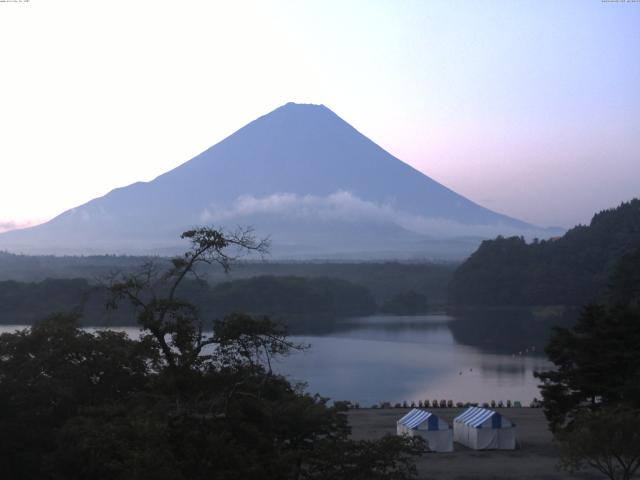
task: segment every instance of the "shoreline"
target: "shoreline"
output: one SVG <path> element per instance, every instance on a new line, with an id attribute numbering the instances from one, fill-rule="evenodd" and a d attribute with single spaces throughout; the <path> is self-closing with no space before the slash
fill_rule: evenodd
<path id="1" fill-rule="evenodd" d="M 558 448 L 548 427 L 542 408 L 495 408 L 498 412 L 516 423 L 516 432 L 519 448 L 515 450 L 472 450 L 454 442 L 454 453 L 426 453 L 417 458 L 418 479 L 459 480 L 495 480 L 520 479 L 531 480 L 535 479 L 554 480 L 570 479 L 593 480 L 603 477 L 595 471 L 586 471 L 572 475 L 557 468 L 559 457 Z M 382 437 L 386 434 L 396 434 L 396 421 L 411 408 L 361 408 L 348 410 L 347 415 L 352 432 L 350 437 L 357 440 L 369 440 Z M 436 408 L 429 410 L 452 425 L 453 418 L 463 412 L 465 408 Z"/>

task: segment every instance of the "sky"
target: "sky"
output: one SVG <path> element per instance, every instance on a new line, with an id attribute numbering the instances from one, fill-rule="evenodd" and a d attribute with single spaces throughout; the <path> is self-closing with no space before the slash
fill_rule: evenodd
<path id="1" fill-rule="evenodd" d="M 588 222 L 595 212 L 640 195 L 640 1 L 581 0 L 445 1 L 372 0 L 306 1 L 127 1 L 1 0 L 0 11 L 0 231 L 43 222 L 72 207 L 136 181 L 148 181 L 186 161 L 249 122 L 289 101 L 323 104 L 395 156 L 457 192 L 486 207 L 541 226 L 569 226 Z"/>

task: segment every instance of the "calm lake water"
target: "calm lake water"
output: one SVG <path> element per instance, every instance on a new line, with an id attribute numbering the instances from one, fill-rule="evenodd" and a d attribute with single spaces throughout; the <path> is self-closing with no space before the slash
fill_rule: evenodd
<path id="1" fill-rule="evenodd" d="M 527 316 L 520 318 L 510 313 L 504 318 L 494 313 L 456 315 L 434 314 L 419 316 L 372 316 L 348 319 L 328 325 L 314 334 L 293 335 L 292 340 L 312 346 L 308 351 L 295 353 L 279 361 L 274 368 L 294 381 L 305 381 L 308 385 L 308 391 L 338 400 L 350 400 L 368 406 L 384 401 L 396 402 L 441 399 L 450 399 L 456 402 L 475 402 L 517 400 L 527 405 L 534 397 L 540 398 L 537 381 L 533 376 L 534 371 L 550 368 L 550 364 L 540 352 L 548 337 L 549 325 L 545 323 L 537 325 Z M 12 331 L 25 326 L 0 326 L 0 332 Z M 137 328 L 118 328 L 136 336 Z"/>
<path id="2" fill-rule="evenodd" d="M 336 399 L 356 401 L 365 407 L 383 401 L 397 402 L 442 399 L 450 399 L 456 402 L 473 402 L 518 400 L 527 405 L 535 397 L 540 398 L 537 379 L 533 377 L 533 371 L 550 368 L 550 364 L 540 353 L 541 347 L 527 341 L 495 346 L 481 339 L 478 346 L 463 344 L 456 330 L 462 327 L 453 317 L 445 315 L 427 315 L 423 316 L 372 316 L 348 320 L 336 331 L 310 336 L 295 336 L 296 341 L 311 344 L 311 349 L 307 352 L 294 354 L 279 363 L 278 368 L 293 380 L 299 379 L 307 382 L 309 391 Z"/>

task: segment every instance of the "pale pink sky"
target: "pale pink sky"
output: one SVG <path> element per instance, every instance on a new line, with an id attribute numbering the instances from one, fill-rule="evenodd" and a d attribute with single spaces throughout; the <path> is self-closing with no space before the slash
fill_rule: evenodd
<path id="1" fill-rule="evenodd" d="M 640 194 L 640 3 L 604 3 L 598 0 L 464 1 L 321 1 L 227 2 L 184 1 L 94 2 L 61 0 L 56 2 L 0 3 L 0 64 L 4 68 L 0 84 L 0 230 L 46 219 L 122 185 L 151 179 L 187 160 L 250 121 L 289 101 L 325 104 L 366 135 L 406 163 L 485 206 L 535 224 L 568 226 L 589 220 L 593 212 Z"/>

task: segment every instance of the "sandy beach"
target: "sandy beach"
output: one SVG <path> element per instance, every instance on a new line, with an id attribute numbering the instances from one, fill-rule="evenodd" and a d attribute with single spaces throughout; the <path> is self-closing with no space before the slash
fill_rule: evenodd
<path id="1" fill-rule="evenodd" d="M 557 469 L 558 459 L 558 450 L 554 444 L 543 413 L 541 409 L 519 408 L 497 409 L 516 424 L 520 449 L 513 451 L 475 451 L 454 442 L 454 453 L 425 453 L 418 461 L 419 479 L 463 480 L 516 479 L 533 479 L 556 480 L 571 478 L 587 480 L 604 478 L 596 472 L 583 473 L 572 475 Z M 353 439 L 372 439 L 396 432 L 396 421 L 410 409 L 360 409 L 350 411 L 348 415 Z M 461 413 L 464 409 L 434 409 L 433 412 L 451 424 L 454 417 Z"/>

